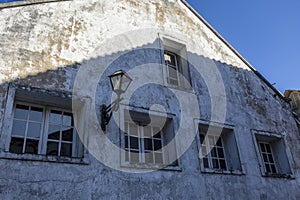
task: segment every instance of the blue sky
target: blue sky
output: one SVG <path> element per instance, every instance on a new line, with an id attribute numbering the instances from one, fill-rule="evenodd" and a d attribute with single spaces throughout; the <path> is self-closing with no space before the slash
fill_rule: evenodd
<path id="1" fill-rule="evenodd" d="M 250 0 L 246 1 L 236 0 L 187 0 L 223 37 L 271 83 L 276 83 L 275 87 L 282 92 L 286 89 L 300 89 L 300 64 L 298 60 L 300 57 L 300 0 Z"/>
<path id="2" fill-rule="evenodd" d="M 21 1 L 19 0 L 0 0 L 0 3 L 3 3 L 17 1 Z"/>

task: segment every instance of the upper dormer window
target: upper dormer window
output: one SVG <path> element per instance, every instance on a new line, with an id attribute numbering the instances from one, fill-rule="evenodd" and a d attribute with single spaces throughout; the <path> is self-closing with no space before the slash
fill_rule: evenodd
<path id="1" fill-rule="evenodd" d="M 167 39 L 163 38 L 163 63 L 164 63 L 166 67 L 165 66 L 166 81 L 168 86 L 174 87 L 176 88 L 185 90 L 186 89 L 191 89 L 191 85 L 189 67 L 187 59 L 187 53 L 186 46 L 183 44 Z"/>
<path id="2" fill-rule="evenodd" d="M 179 69 L 178 56 L 174 53 L 168 51 L 164 51 L 164 57 L 165 63 L 167 67 L 168 77 L 167 76 L 168 82 L 169 84 L 177 86 L 179 85 Z"/>

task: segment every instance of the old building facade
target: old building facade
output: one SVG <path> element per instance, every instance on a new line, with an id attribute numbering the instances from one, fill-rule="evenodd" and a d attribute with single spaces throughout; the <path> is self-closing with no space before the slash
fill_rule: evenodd
<path id="1" fill-rule="evenodd" d="M 266 80 L 200 16 L 183 0 L 90 0 L 56 1 L 40 0 L 0 4 L 0 84 L 0 199 L 29 199 L 33 198 L 54 199 L 284 199 L 299 199 L 300 134 L 289 101 Z M 118 110 L 114 111 L 105 131 L 101 128 L 102 114 L 101 105 L 110 105 L 117 97 L 111 87 L 108 76 L 121 69 L 133 80 L 123 95 Z"/>

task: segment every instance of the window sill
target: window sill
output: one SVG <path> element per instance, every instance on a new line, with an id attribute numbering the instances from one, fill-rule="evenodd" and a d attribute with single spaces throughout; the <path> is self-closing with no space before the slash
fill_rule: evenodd
<path id="1" fill-rule="evenodd" d="M 24 154 L 17 154 L 6 152 L 1 152 L 0 155 L 0 159 L 18 160 L 29 161 L 49 162 L 57 163 L 61 163 L 76 164 L 89 165 L 90 163 L 88 158 L 74 158 L 66 157 L 50 156 L 42 155 Z"/>
<path id="2" fill-rule="evenodd" d="M 276 174 L 268 174 L 266 173 L 262 175 L 263 177 L 270 178 L 280 178 L 291 179 L 295 179 L 294 175 L 290 174 L 278 174 L 280 173 Z"/>
<path id="3" fill-rule="evenodd" d="M 184 92 L 188 93 L 195 94 L 194 90 L 191 88 L 187 88 L 178 86 L 172 85 L 168 83 L 167 82 L 165 86 L 171 89 L 173 89 Z"/>
<path id="4" fill-rule="evenodd" d="M 124 168 L 134 169 L 141 170 L 154 170 L 171 171 L 177 171 L 181 172 L 182 170 L 182 168 L 178 166 L 167 166 L 159 164 L 155 165 L 155 164 L 136 163 L 122 163 L 121 167 Z"/>
<path id="5" fill-rule="evenodd" d="M 210 169 L 206 168 L 205 169 L 201 169 L 201 173 L 211 174 L 215 174 L 230 175 L 237 175 L 239 176 L 246 175 L 245 173 L 239 170 L 228 171 L 228 170 L 211 169 Z"/>

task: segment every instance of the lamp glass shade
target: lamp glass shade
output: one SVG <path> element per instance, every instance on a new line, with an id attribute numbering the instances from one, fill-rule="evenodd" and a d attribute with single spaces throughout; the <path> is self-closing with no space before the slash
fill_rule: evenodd
<path id="1" fill-rule="evenodd" d="M 109 76 L 111 83 L 112 88 L 115 93 L 120 94 L 126 91 L 130 84 L 132 80 L 128 75 L 128 74 L 121 70 L 119 70 L 113 73 L 113 74 Z"/>

